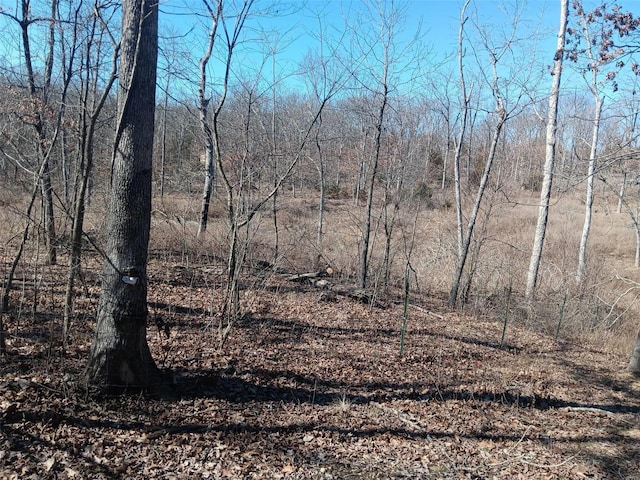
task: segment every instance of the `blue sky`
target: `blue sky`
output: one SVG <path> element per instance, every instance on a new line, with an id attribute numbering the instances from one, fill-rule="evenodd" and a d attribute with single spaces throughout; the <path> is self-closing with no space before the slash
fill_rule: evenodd
<path id="1" fill-rule="evenodd" d="M 375 22 L 361 25 L 358 20 L 366 4 L 375 5 L 375 0 L 292 0 L 257 0 L 256 13 L 269 4 L 278 6 L 278 14 L 252 16 L 247 22 L 247 33 L 249 40 L 238 53 L 239 68 L 247 70 L 256 69 L 268 54 L 269 48 L 276 46 L 276 66 L 284 76 L 296 70 L 306 54 L 318 50 L 318 31 L 321 23 L 329 40 L 334 42 L 344 30 L 345 21 L 362 32 L 363 37 L 376 28 Z M 501 38 L 509 32 L 516 10 L 521 12 L 517 35 L 523 40 L 512 50 L 521 65 L 534 65 L 540 72 L 553 61 L 559 17 L 559 0 L 472 0 L 467 13 L 469 20 L 465 29 L 471 40 L 467 44 L 468 56 L 465 60 L 469 69 L 478 71 L 478 62 L 473 59 L 472 47 L 478 45 L 477 28 L 482 29 L 496 45 L 500 45 Z M 407 13 L 401 21 L 402 25 L 394 41 L 400 46 L 409 42 L 419 30 L 421 46 L 413 46 L 409 53 L 423 58 L 421 67 L 426 71 L 438 66 L 442 72 L 448 70 L 455 73 L 455 57 L 462 0 L 396 0 L 396 5 Z M 175 39 L 182 56 L 182 68 L 192 69 L 184 75 L 193 78 L 193 71 L 202 52 L 208 26 L 206 18 L 194 16 L 194 11 L 203 11 L 200 0 L 161 0 L 161 34 L 167 36 L 190 32 L 188 37 Z M 16 26 L 0 15 L 0 56 L 7 60 L 19 58 L 14 46 L 19 39 Z M 635 13 L 640 14 L 640 0 L 618 0 L 625 9 L 639 5 Z M 17 8 L 14 1 L 0 0 L 0 6 L 8 10 Z M 591 9 L 600 2 L 593 0 L 584 0 L 585 9 Z M 480 48 L 477 55 L 481 62 L 486 60 L 486 52 Z M 266 61 L 263 75 L 270 75 L 270 63 Z M 229 7 L 239 0 L 226 0 Z M 43 1 L 40 6 L 46 10 L 47 2 Z M 446 68 L 441 63 L 449 58 Z M 252 36 L 261 42 L 251 42 Z M 212 79 L 218 72 L 213 68 Z M 390 7 L 392 2 L 388 1 L 383 4 Z"/>
<path id="2" fill-rule="evenodd" d="M 298 0 L 291 2 L 280 2 L 283 6 L 276 15 L 266 15 L 250 20 L 253 25 L 259 24 L 267 30 L 275 28 L 281 33 L 294 36 L 301 41 L 291 46 L 292 55 L 303 51 L 304 47 L 312 44 L 304 40 L 304 29 L 316 29 L 319 15 L 325 23 L 335 26 L 342 25 L 345 16 L 353 20 L 365 3 L 374 3 L 361 0 L 314 0 L 302 1 Z M 424 36 L 435 45 L 442 45 L 454 49 L 458 30 L 460 13 L 463 2 L 459 0 L 419 0 L 399 1 L 394 2 L 401 9 L 406 11 L 405 32 L 410 33 L 415 32 L 420 25 Z M 476 15 L 481 23 L 499 26 L 510 20 L 505 13 L 511 16 L 517 9 L 522 11 L 522 21 L 527 28 L 553 28 L 557 31 L 559 0 L 518 0 L 514 1 L 488 0 L 472 0 L 467 12 L 469 17 Z M 161 7 L 165 15 L 161 15 L 161 22 L 181 28 L 188 28 L 193 25 L 193 20 L 188 13 L 193 9 L 201 10 L 196 0 L 166 0 Z M 259 2 L 254 10 L 258 10 L 267 2 Z M 597 4 L 592 1 L 584 1 L 587 8 L 589 4 Z"/>
<path id="3" fill-rule="evenodd" d="M 326 36 L 334 43 L 344 29 L 345 21 L 355 27 L 363 29 L 363 36 L 369 34 L 369 30 L 377 28 L 375 21 L 368 25 L 359 23 L 358 19 L 363 13 L 365 3 L 374 6 L 375 2 L 339 0 L 308 0 L 310 1 L 274 2 L 281 8 L 277 15 L 259 15 L 248 19 L 247 26 L 255 35 L 267 35 L 261 53 L 254 43 L 251 53 L 238 52 L 245 66 L 255 66 L 265 59 L 265 51 L 277 44 L 276 65 L 281 72 L 295 71 L 306 54 L 318 51 L 318 32 L 321 24 Z M 555 50 L 559 16 L 559 0 L 472 0 L 467 12 L 469 19 L 466 29 L 470 37 L 476 36 L 479 27 L 499 45 L 501 36 L 507 35 L 514 20 L 514 11 L 520 11 L 519 29 L 518 36 L 526 39 L 519 54 L 531 62 L 538 62 L 541 70 L 545 64 L 551 64 Z M 463 2 L 459 0 L 414 0 L 394 3 L 405 12 L 395 42 L 399 45 L 408 44 L 419 31 L 421 41 L 410 49 L 413 55 L 423 55 L 424 68 L 439 64 L 448 59 L 448 63 L 455 62 L 460 13 Z M 188 49 L 191 55 L 197 55 L 198 49 L 202 49 L 207 26 L 203 19 L 198 20 L 188 13 L 201 4 L 196 0 L 166 0 L 162 5 L 161 24 L 171 30 L 201 32 Z M 256 12 L 268 2 L 258 1 Z M 384 2 L 388 9 L 392 2 Z M 468 60 L 471 69 L 474 60 Z M 265 69 L 271 69 L 268 61 Z"/>

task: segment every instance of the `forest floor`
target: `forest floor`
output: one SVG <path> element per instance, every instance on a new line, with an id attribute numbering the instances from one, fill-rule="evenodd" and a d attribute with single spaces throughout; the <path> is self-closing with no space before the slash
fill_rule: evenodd
<path id="1" fill-rule="evenodd" d="M 161 315 L 167 329 L 149 325 L 149 343 L 159 366 L 172 374 L 175 394 L 168 398 L 131 393 L 97 398 L 86 395 L 78 380 L 88 357 L 98 292 L 98 273 L 87 272 L 86 291 L 78 296 L 76 311 L 85 313 L 74 322 L 72 341 L 62 355 L 59 340 L 60 313 L 66 266 L 49 269 L 42 282 L 35 316 L 13 296 L 14 308 L 3 318 L 10 355 L 0 363 L 0 479 L 86 478 L 167 479 L 223 478 L 236 479 L 428 479 L 432 478 L 507 479 L 628 479 L 640 477 L 640 381 L 625 372 L 627 358 L 603 350 L 594 342 L 550 336 L 508 324 L 505 345 L 500 345 L 503 323 L 498 319 L 472 317 L 447 308 L 443 299 L 412 295 L 408 311 L 404 353 L 400 355 L 403 298 L 389 296 L 373 307 L 346 296 L 273 276 L 246 288 L 242 296 L 249 313 L 235 328 L 223 351 L 217 349 L 217 318 L 209 314 L 217 301 L 219 275 L 212 269 L 151 261 L 149 298 L 153 315 Z"/>

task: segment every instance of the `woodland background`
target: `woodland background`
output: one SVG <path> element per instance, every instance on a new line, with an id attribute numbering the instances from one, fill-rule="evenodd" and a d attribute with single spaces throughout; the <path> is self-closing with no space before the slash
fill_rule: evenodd
<path id="1" fill-rule="evenodd" d="M 180 400 L 107 397 L 99 404 L 87 399 L 77 381 L 87 357 L 99 290 L 117 113 L 119 6 L 116 2 L 26 1 L 2 6 L 0 82 L 0 271 L 2 275 L 2 465 L 7 475 L 112 477 L 187 476 L 246 478 L 399 478 L 406 475 L 440 478 L 558 478 L 631 478 L 637 470 L 638 384 L 624 372 L 638 332 L 640 240 L 638 162 L 637 19 L 618 5 L 572 5 L 563 65 L 569 81 L 560 89 L 556 159 L 548 228 L 534 292 L 526 285 L 542 187 L 553 55 L 539 59 L 536 46 L 556 32 L 530 26 L 519 2 L 501 4 L 509 22 L 492 23 L 471 1 L 461 5 L 457 51 L 440 58 L 419 32 L 404 31 L 412 3 L 366 2 L 346 12 L 340 25 L 330 23 L 319 2 L 273 6 L 259 1 L 190 3 L 162 11 L 154 150 L 149 299 L 149 341 L 158 365 L 170 372 Z M 298 64 L 279 60 L 280 47 L 296 37 L 262 28 L 269 18 L 302 14 L 317 43 Z M 172 16 L 191 18 L 191 30 L 172 29 Z M 460 276 L 455 276 L 465 238 L 469 246 Z M 586 216 L 589 222 L 584 259 L 580 254 Z M 128 458 L 119 446 L 137 444 Z"/>

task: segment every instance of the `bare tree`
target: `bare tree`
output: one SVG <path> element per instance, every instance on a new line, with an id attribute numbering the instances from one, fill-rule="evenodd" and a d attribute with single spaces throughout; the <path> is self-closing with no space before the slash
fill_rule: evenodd
<path id="1" fill-rule="evenodd" d="M 582 73 L 594 98 L 594 112 L 591 143 L 588 164 L 586 196 L 585 201 L 585 214 L 583 228 L 579 248 L 576 281 L 579 285 L 583 282 L 586 272 L 586 252 L 591 222 L 593 199 L 593 188 L 596 157 L 599 136 L 600 122 L 604 99 L 600 94 L 598 75 L 600 62 L 596 60 L 594 53 L 595 38 L 592 42 L 587 16 L 580 3 L 575 3 L 576 13 L 579 17 L 581 32 L 587 45 L 585 52 L 590 66 Z M 576 51 L 574 61 L 578 60 Z"/>
<path id="2" fill-rule="evenodd" d="M 606 4 L 599 6 L 592 12 L 586 12 L 583 8 L 581 2 L 574 2 L 574 8 L 579 24 L 579 28 L 571 31 L 573 39 L 570 49 L 567 53 L 568 58 L 577 64 L 594 101 L 594 108 L 588 165 L 585 204 L 585 215 L 578 255 L 578 262 L 576 280 L 578 284 L 582 283 L 586 275 L 587 257 L 587 246 L 591 224 L 593 200 L 593 187 L 601 124 L 602 111 L 605 98 L 601 87 L 608 81 L 612 86 L 613 90 L 617 90 L 616 71 L 625 64 L 618 59 L 626 55 L 628 49 L 615 44 L 614 39 L 614 26 L 618 18 L 616 9 L 609 15 L 605 15 L 607 8 Z M 614 68 L 610 67 L 618 60 Z M 584 61 L 586 66 L 579 65 Z"/>
<path id="3" fill-rule="evenodd" d="M 408 172 L 414 159 L 415 147 L 418 141 L 419 121 L 412 113 L 414 106 L 409 101 L 400 106 L 397 100 L 392 111 L 390 121 L 391 134 L 386 147 L 388 153 L 384 178 L 384 190 L 380 221 L 384 232 L 385 239 L 382 262 L 381 280 L 384 291 L 388 289 L 391 278 L 391 272 L 395 251 L 391 249 L 397 222 L 405 197 L 403 193 L 406 184 L 410 179 Z M 408 248 L 405 260 L 409 262 L 411 248 Z"/>
<path id="4" fill-rule="evenodd" d="M 33 174 L 36 187 L 33 191 L 25 214 L 26 222 L 18 250 L 11 264 L 4 286 L 1 310 L 6 311 L 9 306 L 9 299 L 15 273 L 28 239 L 32 223 L 32 214 L 39 189 L 42 200 L 45 223 L 45 234 L 47 249 L 47 261 L 51 264 L 56 263 L 55 233 L 53 210 L 53 194 L 51 184 L 51 160 L 64 117 L 67 93 L 71 80 L 71 69 L 73 65 L 73 57 L 62 68 L 62 82 L 59 94 L 57 111 L 52 107 L 51 94 L 54 59 L 55 25 L 60 23 L 57 0 L 51 4 L 51 18 L 32 17 L 31 3 L 24 0 L 20 3 L 21 19 L 0 9 L 0 13 L 19 24 L 27 74 L 27 98 L 19 98 L 14 101 L 22 105 L 16 110 L 21 122 L 29 126 L 36 133 L 35 148 L 36 168 L 32 170 L 29 166 L 32 162 L 23 151 L 20 135 L 6 137 L 14 153 L 13 157 L 14 162 Z M 43 83 L 38 86 L 32 61 L 29 29 L 34 23 L 48 20 L 47 51 Z M 3 153 L 9 157 L 7 150 L 3 149 Z"/>
<path id="5" fill-rule="evenodd" d="M 319 45 L 319 49 L 316 55 L 307 55 L 304 62 L 304 68 L 307 73 L 307 80 L 313 95 L 314 100 L 320 102 L 332 92 L 341 87 L 347 77 L 345 69 L 340 67 L 337 61 L 339 48 L 343 47 L 344 33 L 341 34 L 339 38 L 332 42 L 327 24 L 318 12 L 316 19 L 318 23 L 318 34 L 316 39 Z M 314 146 L 315 156 L 312 152 L 308 157 L 314 166 L 318 174 L 319 200 L 316 233 L 316 244 L 317 254 L 315 267 L 319 268 L 324 252 L 323 242 L 325 214 L 327 195 L 327 161 L 331 154 L 331 146 L 335 147 L 339 136 L 331 133 L 331 126 L 335 126 L 330 120 L 324 123 L 324 112 L 320 112 L 314 134 Z"/>
<path id="6" fill-rule="evenodd" d="M 45 164 L 41 174 L 38 178 L 43 202 L 43 211 L 45 238 L 47 253 L 47 263 L 56 264 L 55 229 L 53 198 L 53 192 L 51 182 L 51 160 L 50 156 L 53 150 L 49 147 L 53 141 L 53 137 L 58 135 L 55 124 L 52 130 L 47 128 L 50 114 L 50 98 L 56 39 L 55 34 L 58 5 L 58 0 L 52 1 L 50 5 L 50 15 L 43 17 L 34 16 L 31 0 L 20 0 L 20 12 L 14 15 L 0 9 L 0 14 L 16 22 L 20 29 L 21 37 L 21 47 L 26 73 L 26 87 L 28 94 L 28 100 L 25 106 L 28 110 L 23 118 L 33 129 L 36 136 L 37 156 L 36 165 Z M 38 78 L 33 61 L 30 29 L 34 24 L 48 22 L 46 38 L 44 67 L 40 84 Z"/>
<path id="7" fill-rule="evenodd" d="M 322 113 L 318 118 L 317 126 L 314 136 L 315 151 L 316 155 L 310 155 L 309 158 L 314 165 L 318 173 L 319 192 L 318 215 L 316 233 L 316 248 L 318 253 L 316 263 L 318 264 L 323 255 L 323 233 L 324 219 L 326 204 L 326 190 L 327 186 L 326 169 L 326 155 L 324 146 L 323 129 L 323 117 Z M 311 80 L 316 98 L 322 98 L 324 88 L 328 79 L 327 72 L 327 65 L 323 58 L 320 58 L 318 62 L 309 62 L 308 72 L 315 77 Z"/>
<path id="8" fill-rule="evenodd" d="M 225 88 L 221 94 L 214 112 L 213 129 L 209 117 L 209 105 L 213 96 L 207 96 L 207 70 L 217 38 L 217 30 L 223 14 L 224 0 L 218 0 L 214 9 L 208 0 L 202 0 L 203 4 L 208 12 L 211 22 L 205 51 L 199 62 L 198 109 L 201 128 L 203 133 L 205 178 L 202 197 L 202 202 L 198 234 L 204 232 L 207 227 L 210 202 L 215 181 L 216 151 L 219 155 L 219 147 L 216 143 L 214 130 L 217 119 L 226 99 L 226 87 L 235 42 L 231 44 L 225 67 Z M 241 27 L 244 23 L 245 16 L 237 25 Z M 233 39 L 237 39 L 238 31 L 233 34 Z"/>
<path id="9" fill-rule="evenodd" d="M 458 135 L 454 157 L 454 182 L 456 206 L 458 256 L 459 260 L 464 254 L 463 227 L 463 216 L 462 205 L 460 165 L 465 137 L 470 100 L 470 94 L 467 93 L 467 89 L 464 68 L 464 26 L 467 20 L 466 13 L 470 0 L 466 0 L 461 10 L 459 31 L 458 36 L 458 69 L 460 77 L 461 98 L 462 102 L 461 111 L 460 130 Z"/>
<path id="10" fill-rule="evenodd" d="M 369 248 L 371 232 L 372 213 L 374 198 L 374 188 L 381 154 L 383 126 L 385 119 L 385 111 L 388 104 L 389 86 L 388 82 L 389 64 L 389 52 L 388 45 L 385 49 L 385 59 L 383 63 L 383 69 L 382 76 L 380 80 L 379 102 L 379 107 L 378 114 L 375 121 L 375 145 L 367 180 L 366 188 L 367 194 L 364 223 L 362 230 L 362 241 L 360 251 L 360 260 L 359 287 L 363 289 L 366 288 L 369 268 Z"/>
<path id="11" fill-rule="evenodd" d="M 364 180 L 366 199 L 359 255 L 359 265 L 358 286 L 362 289 L 366 288 L 369 273 L 371 248 L 372 218 L 374 199 L 374 192 L 383 152 L 383 138 L 385 131 L 385 124 L 391 95 L 398 86 L 398 71 L 410 76 L 411 63 L 416 61 L 409 53 L 415 44 L 413 40 L 407 45 L 400 47 L 397 37 L 406 13 L 406 7 L 398 5 L 392 1 L 387 3 L 378 1 L 373 4 L 368 18 L 360 19 L 361 23 L 371 23 L 377 30 L 373 30 L 373 35 L 365 35 L 358 26 L 353 28 L 354 42 L 357 46 L 357 54 L 363 64 L 359 67 L 360 71 L 354 71 L 359 86 L 366 91 L 373 103 L 370 119 L 373 137 L 373 143 L 366 167 L 361 169 L 361 175 Z M 366 144 L 367 126 L 364 133 L 363 144 Z"/>
<path id="12" fill-rule="evenodd" d="M 161 378 L 148 346 L 146 336 L 147 310 L 147 262 L 151 209 L 152 156 L 154 133 L 155 94 L 158 45 L 158 4 L 156 0 L 124 0 L 122 8 L 122 25 L 118 117 L 114 144 L 112 185 L 106 233 L 107 237 L 101 294 L 98 309 L 96 330 L 85 375 L 89 383 L 102 387 L 150 387 L 159 385 Z"/>
<path id="13" fill-rule="evenodd" d="M 501 78 L 498 72 L 498 64 L 505 56 L 509 55 L 516 41 L 515 36 L 517 29 L 517 19 L 515 19 L 510 34 L 505 38 L 500 40 L 499 45 L 490 45 L 491 41 L 487 32 L 480 32 L 481 42 L 488 56 L 491 70 L 491 77 L 487 79 L 492 97 L 495 104 L 492 112 L 494 117 L 491 128 L 491 137 L 488 151 L 484 160 L 484 169 L 477 190 L 474 203 L 467 222 L 467 226 L 463 238 L 462 247 L 459 254 L 455 270 L 453 283 L 449 293 L 448 302 L 452 306 L 457 304 L 463 275 L 475 229 L 485 193 L 487 189 L 503 128 L 508 119 L 517 109 L 523 93 L 518 93 L 513 105 L 507 106 L 506 95 L 510 87 L 501 83 Z M 463 108 L 469 107 L 463 99 Z M 461 18 L 461 24 L 464 24 L 464 14 Z"/>
<path id="14" fill-rule="evenodd" d="M 270 131 L 271 143 L 272 179 L 274 187 L 278 181 L 278 162 L 280 155 L 279 148 L 278 135 L 279 131 L 277 118 L 278 94 L 278 84 L 276 72 L 276 60 L 278 48 L 278 43 L 280 39 L 278 34 L 274 32 L 274 41 L 270 48 L 271 66 L 271 126 Z M 271 209 L 273 224 L 274 239 L 273 250 L 273 264 L 276 265 L 279 259 L 279 249 L 280 245 L 278 214 L 278 191 L 276 190 L 272 198 L 272 209 Z"/>
<path id="15" fill-rule="evenodd" d="M 226 195 L 225 210 L 228 230 L 227 235 L 226 284 L 222 306 L 219 310 L 218 339 L 221 349 L 236 322 L 242 315 L 240 301 L 240 280 L 250 243 L 250 224 L 266 203 L 273 199 L 286 179 L 290 176 L 304 152 L 304 148 L 323 109 L 335 91 L 330 92 L 320 102 L 308 128 L 302 131 L 299 145 L 275 178 L 269 191 L 256 201 L 250 187 L 254 180 L 249 172 L 253 153 L 251 138 L 252 118 L 257 98 L 263 96 L 255 91 L 256 85 L 248 86 L 248 98 L 242 127 L 243 133 L 238 155 L 233 156 L 233 162 L 228 162 L 222 145 L 227 140 L 223 131 L 223 118 L 235 73 L 233 60 L 235 50 L 241 39 L 241 34 L 254 4 L 254 0 L 243 0 L 232 10 L 226 10 L 220 1 L 217 11 L 207 5 L 211 22 L 207 50 L 200 63 L 201 71 L 199 91 L 200 105 L 208 106 L 210 101 L 215 101 L 211 117 L 207 124 L 210 132 L 213 160 Z M 222 69 L 215 98 L 205 98 L 203 92 L 207 84 L 204 72 L 214 46 L 218 54 L 217 59 Z M 205 208 L 202 208 L 200 231 L 206 226 Z M 200 120 L 209 118 L 200 108 Z M 203 195 L 203 207 L 207 198 Z"/>
<path id="16" fill-rule="evenodd" d="M 538 216 L 528 274 L 525 294 L 528 298 L 534 294 L 542 253 L 546 231 L 553 179 L 556 151 L 558 103 L 565 47 L 565 42 L 568 19 L 568 0 L 561 0 L 560 7 L 560 19 L 556 50 L 552 75 L 552 85 L 549 100 L 546 140 L 546 147 L 545 158 Z"/>
<path id="17" fill-rule="evenodd" d="M 42 90 L 42 99 L 38 98 L 35 74 L 32 62 L 30 39 L 28 29 L 34 21 L 30 16 L 30 0 L 21 0 L 22 17 L 20 24 L 22 30 L 23 50 L 28 79 L 28 89 L 34 109 L 34 121 L 33 126 L 37 133 L 39 157 L 43 160 L 44 166 L 40 179 L 44 210 L 45 237 L 47 252 L 47 259 L 49 264 L 56 264 L 55 225 L 53 205 L 53 194 L 51 182 L 51 175 L 50 158 L 46 156 L 47 135 L 45 123 L 46 108 L 49 102 L 49 93 L 51 85 L 51 78 L 53 67 L 53 62 L 55 35 L 55 19 L 57 14 L 58 0 L 51 1 L 51 18 L 49 29 L 47 52 Z"/>
<path id="18" fill-rule="evenodd" d="M 168 161 L 169 123 L 170 119 L 169 114 L 170 110 L 169 104 L 169 100 L 172 95 L 171 90 L 173 86 L 173 80 L 180 78 L 178 58 L 184 54 L 184 52 L 180 52 L 176 40 L 177 35 L 169 37 L 169 41 L 160 46 L 160 50 L 162 65 L 159 70 L 164 76 L 163 96 L 160 139 L 159 194 L 161 201 L 163 200 L 166 188 L 167 168 Z M 170 128 L 174 128 L 178 125 L 173 124 Z M 175 108 L 170 109 L 175 110 Z"/>

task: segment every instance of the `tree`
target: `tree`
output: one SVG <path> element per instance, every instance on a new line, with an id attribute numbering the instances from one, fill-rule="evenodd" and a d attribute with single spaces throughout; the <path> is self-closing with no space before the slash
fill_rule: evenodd
<path id="1" fill-rule="evenodd" d="M 565 41 L 568 19 L 568 0 L 561 0 L 560 17 L 560 22 L 557 40 L 557 45 L 552 74 L 552 85 L 549 100 L 549 107 L 547 124 L 545 160 L 543 172 L 543 179 L 541 188 L 539 210 L 526 286 L 525 296 L 531 297 L 535 290 L 546 232 L 554 169 L 556 149 L 558 103 L 565 47 Z"/>
<path id="2" fill-rule="evenodd" d="M 304 66 L 308 76 L 308 82 L 315 98 L 320 101 L 326 96 L 327 92 L 334 88 L 336 81 L 344 81 L 340 72 L 330 60 L 336 58 L 336 47 L 328 44 L 323 22 L 318 16 L 318 21 L 320 34 L 318 40 L 320 46 L 317 57 L 308 56 Z M 317 252 L 316 267 L 319 267 L 323 254 L 323 232 L 326 203 L 327 177 L 327 160 L 329 148 L 335 144 L 335 138 L 328 139 L 327 129 L 323 124 L 323 112 L 319 114 L 314 136 L 315 150 L 318 156 L 309 155 L 309 159 L 314 165 L 318 173 L 319 202 L 316 235 L 316 246 Z M 275 111 L 275 101 L 273 106 Z"/>
<path id="3" fill-rule="evenodd" d="M 458 69 L 460 77 L 461 98 L 462 102 L 461 108 L 462 117 L 460 123 L 460 130 L 458 135 L 454 157 L 454 183 L 456 206 L 458 258 L 461 258 L 464 254 L 463 229 L 463 218 L 462 205 L 461 184 L 460 165 L 467 124 L 467 118 L 469 110 L 470 96 L 467 92 L 463 63 L 464 53 L 463 43 L 464 37 L 464 25 L 466 22 L 466 13 L 470 0 L 466 0 L 461 10 L 460 19 L 460 24 L 458 36 Z M 444 184 L 444 172 L 443 174 L 443 186 Z"/>
<path id="4" fill-rule="evenodd" d="M 158 45 L 158 0 L 124 0 L 122 8 L 122 29 L 118 115 L 114 142 L 112 184 L 106 233 L 107 237 L 101 295 L 98 308 L 96 329 L 86 371 L 88 383 L 101 387 L 149 387 L 159 384 L 160 376 L 146 340 L 147 302 L 147 259 L 151 211 L 152 156 L 154 132 L 155 93 Z"/>
<path id="5" fill-rule="evenodd" d="M 51 1 L 51 16 L 49 20 L 48 42 L 46 47 L 47 55 L 45 60 L 43 85 L 38 86 L 34 69 L 31 51 L 31 40 L 29 32 L 30 26 L 44 19 L 32 18 L 31 0 L 21 0 L 21 18 L 11 17 L 18 22 L 21 30 L 22 47 L 27 77 L 27 89 L 29 97 L 30 114 L 31 118 L 30 122 L 37 135 L 37 145 L 38 159 L 44 166 L 42 173 L 39 177 L 43 206 L 47 255 L 47 262 L 52 265 L 56 263 L 55 228 L 51 179 L 50 156 L 52 150 L 47 146 L 52 142 L 47 136 L 46 120 L 52 76 L 55 38 L 55 20 L 57 16 L 58 0 Z"/>
<path id="6" fill-rule="evenodd" d="M 492 114 L 494 118 L 491 123 L 491 138 L 489 148 L 484 161 L 484 168 L 480 179 L 472 209 L 467 222 L 466 232 L 463 237 L 462 246 L 458 246 L 458 257 L 452 286 L 449 293 L 448 302 L 451 306 L 457 305 L 462 280 L 478 218 L 489 182 L 503 128 L 506 122 L 515 111 L 523 95 L 522 91 L 516 90 L 516 98 L 511 106 L 508 106 L 508 94 L 515 79 L 502 79 L 498 72 L 499 62 L 511 53 L 516 40 L 515 35 L 518 26 L 517 20 L 513 23 L 511 33 L 505 38 L 500 38 L 495 46 L 488 31 L 480 32 L 480 42 L 488 55 L 491 67 L 491 77 L 485 76 L 495 103 Z M 467 6 L 465 3 L 461 17 L 461 32 L 464 25 L 464 11 Z M 463 97 L 463 110 L 468 108 L 467 97 Z M 458 225 L 458 240 L 460 237 L 460 229 Z M 460 213 L 458 213 L 458 221 L 460 221 Z M 472 285 L 469 279 L 468 286 Z M 462 50 L 461 44 L 458 50 Z M 463 80 L 464 75 L 460 75 Z"/>
<path id="7" fill-rule="evenodd" d="M 362 289 L 366 288 L 369 274 L 371 248 L 372 218 L 375 197 L 374 192 L 380 165 L 383 155 L 383 146 L 389 105 L 391 96 L 398 87 L 401 74 L 411 78 L 411 67 L 415 68 L 416 62 L 409 52 L 413 51 L 416 42 L 412 39 L 407 45 L 401 46 L 397 38 L 407 13 L 407 5 L 398 6 L 394 1 L 388 2 L 377 1 L 371 2 L 372 6 L 367 8 L 366 16 L 359 21 L 358 27 L 352 27 L 356 49 L 357 62 L 361 62 L 360 71 L 355 72 L 356 81 L 366 92 L 371 101 L 368 117 L 363 125 L 363 154 L 371 128 L 372 142 L 371 150 L 368 154 L 367 163 L 361 162 L 361 176 L 366 195 L 366 199 L 359 255 L 359 265 L 358 286 Z M 371 22 L 371 35 L 365 33 L 360 26 Z"/>
<path id="8" fill-rule="evenodd" d="M 593 200 L 593 186 L 601 124 L 601 115 L 605 98 L 601 87 L 607 81 L 611 83 L 613 90 L 617 90 L 616 71 L 624 66 L 624 62 L 620 58 L 627 54 L 628 49 L 615 44 L 613 40 L 614 27 L 617 23 L 619 10 L 615 7 L 611 13 L 607 14 L 607 4 L 596 7 L 592 12 L 586 12 L 583 8 L 581 2 L 574 2 L 574 8 L 580 25 L 577 30 L 569 29 L 568 33 L 573 36 L 572 47 L 567 53 L 569 59 L 577 63 L 584 57 L 586 67 L 580 67 L 580 71 L 593 97 L 594 103 L 594 111 L 592 123 L 592 135 L 588 162 L 587 185 L 585 204 L 585 216 L 579 249 L 579 254 L 576 278 L 578 284 L 582 283 L 586 274 L 586 268 L 587 244 L 590 232 Z M 630 31 L 637 27 L 630 25 Z M 628 14 L 628 18 L 633 19 L 633 15 Z M 615 61 L 615 69 L 610 68 Z M 605 67 L 609 67 L 609 71 L 604 71 Z M 602 78 L 603 73 L 607 74 Z"/>
<path id="9" fill-rule="evenodd" d="M 381 282 L 377 279 L 376 284 L 382 284 L 384 291 L 388 291 L 391 275 L 391 270 L 395 253 L 392 249 L 395 228 L 398 222 L 401 231 L 404 227 L 398 220 L 404 198 L 403 191 L 409 178 L 407 172 L 413 162 L 420 129 L 420 118 L 415 114 L 415 107 L 410 101 L 402 104 L 398 101 L 394 105 L 390 115 L 389 128 L 391 132 L 386 146 L 388 159 L 384 176 L 384 187 L 381 217 L 378 221 L 382 224 L 385 240 L 382 262 Z M 407 251 L 405 268 L 409 268 L 410 255 Z"/>
<path id="10" fill-rule="evenodd" d="M 1 310 L 6 311 L 9 307 L 9 298 L 16 270 L 28 239 L 32 221 L 32 215 L 38 190 L 42 196 L 47 252 L 47 263 L 56 264 L 55 231 L 53 209 L 53 193 L 51 183 L 51 161 L 60 131 L 65 110 L 67 94 L 70 83 L 73 58 L 62 62 L 62 73 L 63 81 L 60 87 L 58 100 L 59 108 L 53 114 L 52 89 L 52 81 L 54 60 L 55 24 L 63 23 L 59 16 L 58 1 L 51 3 L 51 17 L 47 19 L 33 16 L 31 1 L 24 0 L 20 3 L 21 19 L 0 9 L 0 13 L 18 24 L 20 28 L 26 70 L 27 84 L 24 88 L 28 96 L 14 99 L 15 105 L 12 110 L 21 123 L 36 133 L 33 150 L 36 161 L 36 167 L 31 166 L 34 161 L 30 159 L 27 146 L 22 139 L 22 134 L 18 132 L 4 136 L 6 143 L 11 146 L 12 154 L 3 149 L 3 153 L 34 176 L 36 187 L 33 191 L 25 214 L 26 222 L 20 245 L 9 269 L 4 286 Z M 48 20 L 46 57 L 42 84 L 38 84 L 31 53 L 30 27 L 42 20 Z M 13 91 L 20 91 L 21 87 Z"/>
<path id="11" fill-rule="evenodd" d="M 601 65 L 600 60 L 596 58 L 596 39 L 591 36 L 590 25 L 594 19 L 591 15 L 587 16 L 580 3 L 577 2 L 573 4 L 580 23 L 580 33 L 576 33 L 576 36 L 582 35 L 587 46 L 584 50 L 588 63 L 588 67 L 582 71 L 583 76 L 594 99 L 594 111 L 590 152 L 588 162 L 587 185 L 585 203 L 585 215 L 578 255 L 578 262 L 576 276 L 576 281 L 579 286 L 583 282 L 586 272 L 586 252 L 591 222 L 593 199 L 593 189 L 595 166 L 599 136 L 600 122 L 604 99 L 600 92 L 599 72 Z M 578 52 L 575 46 L 569 57 L 578 62 Z M 572 28 L 568 32 L 573 33 Z"/>
<path id="12" fill-rule="evenodd" d="M 164 198 L 165 190 L 166 171 L 168 156 L 168 149 L 169 113 L 169 97 L 174 93 L 170 93 L 173 86 L 172 80 L 179 76 L 179 72 L 180 67 L 178 58 L 187 56 L 185 53 L 180 51 L 174 35 L 170 37 L 170 41 L 159 46 L 159 52 L 162 56 L 158 60 L 162 61 L 162 65 L 158 67 L 159 73 L 162 72 L 164 82 L 162 112 L 161 110 L 160 153 L 159 190 L 159 196 L 162 202 Z M 175 110 L 174 105 L 170 110 Z M 174 123 L 171 128 L 176 128 Z"/>
<path id="13" fill-rule="evenodd" d="M 210 17 L 211 23 L 206 49 L 199 62 L 199 70 L 200 76 L 198 90 L 198 109 L 200 123 L 204 138 L 204 154 L 205 176 L 198 234 L 204 232 L 207 227 L 209 210 L 212 192 L 215 181 L 216 154 L 219 154 L 219 146 L 216 141 L 214 132 L 209 117 L 209 104 L 212 98 L 206 94 L 207 84 L 207 68 L 212 55 L 217 36 L 217 29 L 223 13 L 224 1 L 218 0 L 215 11 L 207 0 L 202 1 Z M 216 123 L 225 100 L 227 91 L 225 87 L 214 111 L 214 124 Z M 225 67 L 225 78 L 228 78 L 233 50 L 234 41 L 229 51 Z M 243 25 L 246 14 L 243 9 L 244 17 L 239 25 Z M 234 32 L 233 39 L 237 39 L 238 32 Z"/>

